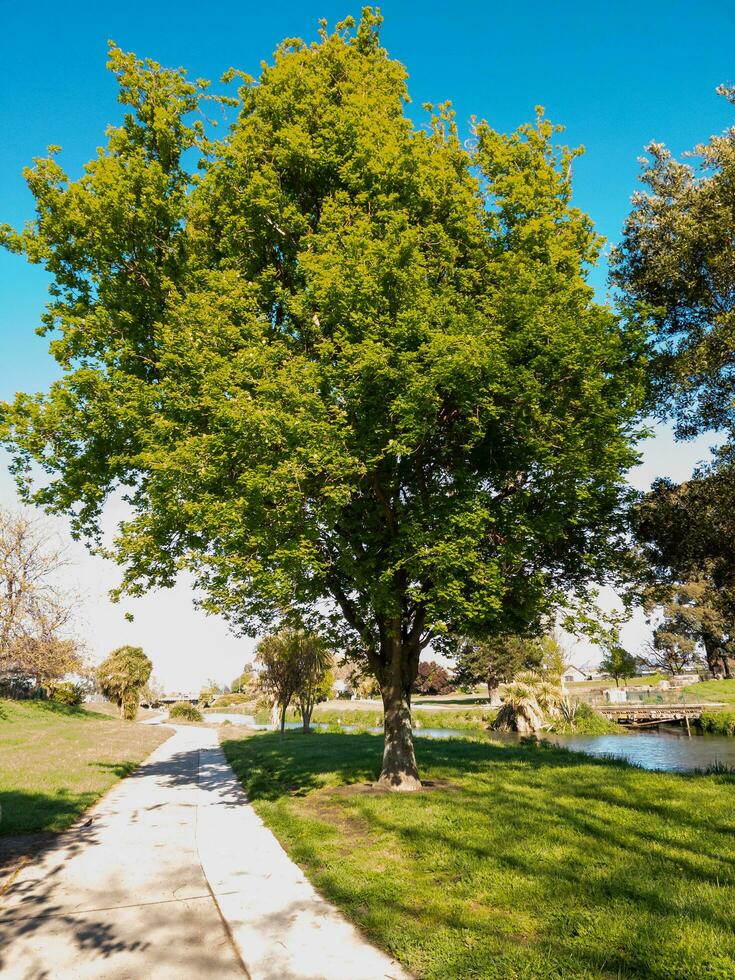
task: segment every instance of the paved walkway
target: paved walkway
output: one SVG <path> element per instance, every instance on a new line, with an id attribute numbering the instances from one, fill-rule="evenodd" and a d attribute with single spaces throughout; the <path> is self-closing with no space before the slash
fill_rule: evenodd
<path id="1" fill-rule="evenodd" d="M 336 910 L 319 897 L 248 804 L 212 729 L 181 726 L 134 774 L 121 782 L 89 813 L 87 821 L 60 836 L 54 846 L 21 871 L 0 900 L 0 974 L 5 980 L 154 978 L 249 977 L 256 980 L 407 980 L 398 963 L 368 944 Z"/>

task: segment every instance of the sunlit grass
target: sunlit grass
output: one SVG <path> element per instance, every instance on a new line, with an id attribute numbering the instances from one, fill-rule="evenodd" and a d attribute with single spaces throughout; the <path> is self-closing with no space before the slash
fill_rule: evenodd
<path id="1" fill-rule="evenodd" d="M 130 771 L 170 734 L 170 730 L 120 721 L 106 714 L 39 701 L 0 701 L 0 834 L 62 830 L 68 826 L 107 789 Z"/>
<path id="2" fill-rule="evenodd" d="M 419 794 L 383 794 L 349 787 L 355 783 L 367 784 L 377 776 L 382 739 L 371 735 L 302 734 L 244 736 L 223 732 L 223 744 L 256 809 L 323 894 L 340 906 L 372 939 L 398 957 L 417 976 L 427 978 L 660 978 L 727 978 L 735 976 L 735 783 L 733 776 L 674 775 L 648 772 L 608 760 L 598 760 L 550 748 L 500 745 L 483 740 L 416 741 L 421 773 L 439 785 Z"/>

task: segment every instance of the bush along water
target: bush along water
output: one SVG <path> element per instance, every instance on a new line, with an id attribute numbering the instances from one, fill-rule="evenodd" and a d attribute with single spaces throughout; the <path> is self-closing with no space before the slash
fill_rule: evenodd
<path id="1" fill-rule="evenodd" d="M 701 716 L 699 722 L 700 728 L 704 733 L 730 736 L 735 735 L 735 711 L 716 711 L 704 711 Z"/>
<path id="2" fill-rule="evenodd" d="M 568 735 L 591 735 L 622 734 L 626 730 L 616 723 L 607 719 L 585 702 L 574 701 L 571 711 L 562 710 L 560 716 L 554 720 L 549 729 L 555 734 Z"/>
<path id="3" fill-rule="evenodd" d="M 621 731 L 618 725 L 607 720 L 586 703 L 571 697 L 562 690 L 555 676 L 532 671 L 520 672 L 512 683 L 507 685 L 504 692 L 504 700 L 492 727 L 500 731 L 515 731 L 523 735 L 531 735 L 545 731 L 560 734 L 602 735 Z"/>
<path id="4" fill-rule="evenodd" d="M 169 710 L 169 718 L 173 720 L 175 719 L 193 722 L 199 722 L 203 721 L 203 714 L 194 706 L 187 702 L 175 702 Z"/>

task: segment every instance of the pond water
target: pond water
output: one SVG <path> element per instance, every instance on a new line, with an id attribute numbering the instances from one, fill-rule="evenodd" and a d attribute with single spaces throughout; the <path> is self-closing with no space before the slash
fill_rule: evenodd
<path id="1" fill-rule="evenodd" d="M 687 736 L 684 730 L 672 726 L 659 731 L 635 732 L 596 736 L 570 735 L 545 735 L 545 741 L 596 757 L 609 756 L 626 760 L 647 769 L 680 772 L 702 769 L 718 764 L 735 767 L 735 738 L 704 735 Z M 259 730 L 269 730 L 272 726 L 257 723 L 254 716 L 241 714 L 207 713 L 204 720 L 220 724 L 227 720 L 234 725 L 242 725 Z M 477 732 L 458 729 L 426 727 L 415 730 L 415 736 L 441 739 L 471 737 Z M 367 731 L 378 734 L 382 732 L 382 727 L 364 728 L 353 725 L 342 725 L 344 732 Z M 511 735 L 491 736 L 501 741 L 519 741 L 520 737 Z M 286 722 L 286 729 L 301 729 L 301 722 Z M 322 731 L 330 726 L 316 723 L 312 727 Z"/>
<path id="2" fill-rule="evenodd" d="M 553 735 L 545 736 L 545 741 L 593 756 L 610 756 L 623 759 L 647 769 L 680 772 L 703 769 L 719 763 L 735 768 L 735 738 L 723 736 L 697 735 L 687 736 L 684 730 L 680 732 L 673 728 L 654 732 L 585 736 L 580 735 L 560 736 Z"/>

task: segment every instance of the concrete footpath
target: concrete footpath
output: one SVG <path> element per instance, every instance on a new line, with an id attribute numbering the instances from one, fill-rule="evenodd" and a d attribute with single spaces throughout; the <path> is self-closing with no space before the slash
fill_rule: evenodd
<path id="1" fill-rule="evenodd" d="M 316 893 L 249 805 L 212 729 L 177 726 L 174 733 L 136 772 L 116 786 L 76 827 L 65 833 L 33 863 L 23 867 L 0 899 L 0 974 L 5 980 L 55 978 L 223 978 L 248 976 L 258 980 L 408 980 L 398 963 L 366 942 L 356 929 Z"/>

